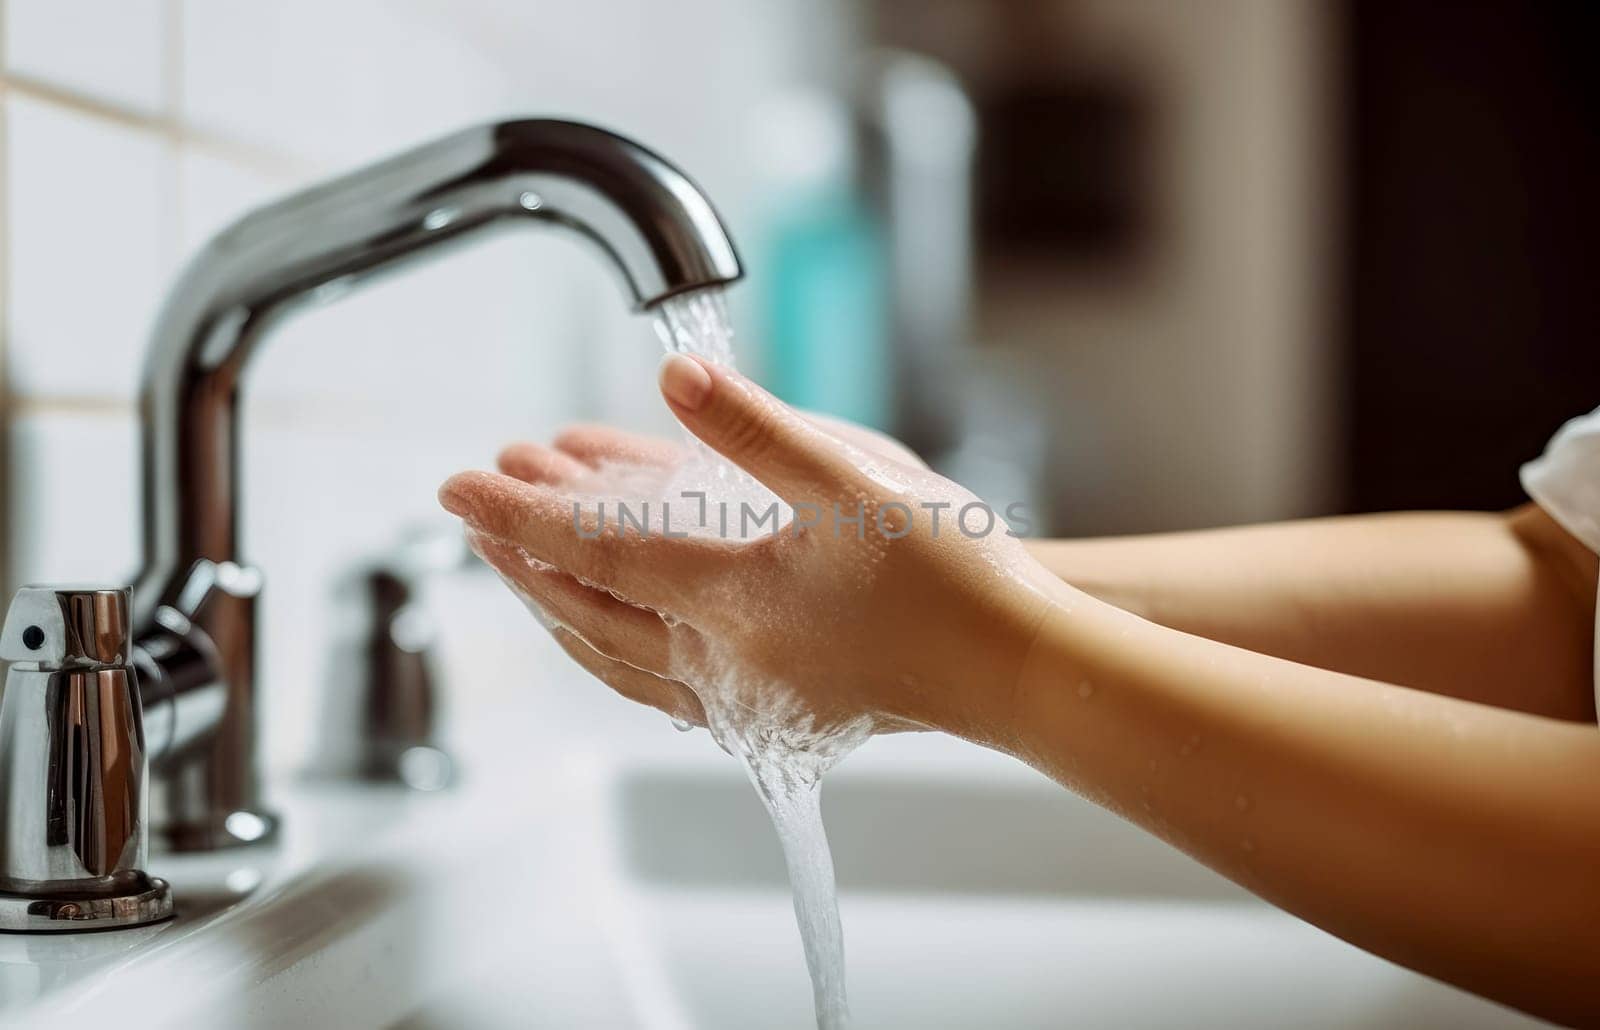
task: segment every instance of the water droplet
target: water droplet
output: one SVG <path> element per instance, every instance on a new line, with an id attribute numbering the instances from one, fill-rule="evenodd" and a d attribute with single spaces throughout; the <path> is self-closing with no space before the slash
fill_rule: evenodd
<path id="1" fill-rule="evenodd" d="M 1086 700 L 1092 697 L 1095 688 L 1091 682 L 1087 680 L 1081 680 L 1077 687 L 1077 693 L 1080 698 Z"/>
<path id="2" fill-rule="evenodd" d="M 677 718 L 672 718 L 671 722 L 674 728 L 680 732 L 687 732 L 691 731 L 696 727 L 689 721 Z"/>
<path id="3" fill-rule="evenodd" d="M 530 191 L 524 191 L 519 198 L 519 204 L 526 210 L 533 211 L 541 209 L 544 203 L 542 197 L 537 193 Z"/>

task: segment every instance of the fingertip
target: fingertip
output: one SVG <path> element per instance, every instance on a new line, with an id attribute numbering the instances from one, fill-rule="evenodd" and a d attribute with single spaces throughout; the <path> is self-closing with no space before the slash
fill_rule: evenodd
<path id="1" fill-rule="evenodd" d="M 661 365 L 661 390 L 684 426 L 704 443 L 755 477 L 779 496 L 791 500 L 803 495 L 815 496 L 816 489 L 831 490 L 841 477 L 837 439 L 816 427 L 775 396 L 735 370 L 692 355 L 672 354 Z"/>
<path id="2" fill-rule="evenodd" d="M 570 454 L 580 453 L 585 454 L 591 449 L 590 445 L 593 438 L 598 434 L 609 432 L 609 427 L 591 423 L 577 423 L 563 427 L 553 438 L 552 445 L 556 450 Z"/>
<path id="3" fill-rule="evenodd" d="M 516 513 L 541 495 L 542 487 L 506 475 L 485 471 L 473 470 L 458 473 L 448 478 L 438 491 L 439 501 L 445 509 L 461 518 L 471 526 L 498 534 L 514 529 L 518 521 Z"/>
<path id="4" fill-rule="evenodd" d="M 611 462 L 667 467 L 675 464 L 680 456 L 680 448 L 668 441 L 624 431 L 610 426 L 597 424 L 577 424 L 566 428 L 557 434 L 552 443 L 555 453 L 564 459 L 571 459 L 575 465 L 589 470 Z"/>
<path id="5" fill-rule="evenodd" d="M 496 456 L 496 467 L 504 474 L 523 478 L 522 474 L 530 471 L 535 459 L 534 445 L 521 442 L 515 442 L 502 448 Z"/>
<path id="6" fill-rule="evenodd" d="M 662 393 L 671 405 L 688 412 L 696 412 L 704 406 L 712 391 L 712 378 L 705 361 L 695 356 L 674 352 L 667 355 L 661 363 L 659 371 L 659 385 Z"/>
<path id="7" fill-rule="evenodd" d="M 438 489 L 437 496 L 440 504 L 450 513 L 462 518 L 469 518 L 474 512 L 484 490 L 484 480 L 490 477 L 489 473 L 474 470 L 457 473 L 449 477 Z"/>
<path id="8" fill-rule="evenodd" d="M 583 463 L 570 456 L 540 445 L 526 442 L 517 442 L 507 446 L 497 455 L 496 463 L 501 473 L 531 484 L 550 483 L 559 483 L 589 471 Z"/>

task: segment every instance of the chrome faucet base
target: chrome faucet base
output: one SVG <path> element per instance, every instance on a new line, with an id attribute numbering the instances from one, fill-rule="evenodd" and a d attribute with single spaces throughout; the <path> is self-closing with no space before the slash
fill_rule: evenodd
<path id="1" fill-rule="evenodd" d="M 45 889 L 38 893 L 0 892 L 0 933 L 72 933 L 133 928 L 169 920 L 174 914 L 172 889 L 165 880 L 135 870 L 119 877 L 108 891 L 61 889 Z"/>
<path id="2" fill-rule="evenodd" d="M 0 627 L 0 659 L 10 663 L 0 704 L 0 930 L 24 933 L 74 932 L 144 925 L 171 917 L 174 904 L 169 884 L 146 873 L 149 752 L 138 673 L 132 663 L 130 591 L 116 588 L 32 586 L 18 591 Z"/>
<path id="3" fill-rule="evenodd" d="M 148 648 L 131 643 L 131 594 L 127 588 L 29 586 L 19 590 L 0 624 L 0 660 L 10 663 L 0 704 L 0 933 L 68 933 L 136 927 L 164 921 L 174 914 L 173 891 L 167 882 L 144 871 L 149 849 L 150 768 L 169 765 L 177 792 L 165 799 L 182 812 L 182 802 L 203 795 L 205 765 L 193 748 L 207 742 L 221 705 L 208 670 L 209 641 L 193 634 L 180 614 L 157 615 L 168 635 L 147 637 Z M 275 816 L 236 808 L 209 822 L 198 804 L 199 820 L 183 822 L 157 838 L 177 850 L 206 850 L 265 841 L 277 831 Z"/>

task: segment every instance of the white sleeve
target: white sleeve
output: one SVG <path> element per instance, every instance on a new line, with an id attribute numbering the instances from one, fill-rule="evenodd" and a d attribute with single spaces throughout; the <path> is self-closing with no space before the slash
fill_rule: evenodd
<path id="1" fill-rule="evenodd" d="M 1521 470 L 1521 482 L 1530 497 L 1561 526 L 1589 548 L 1600 554 L 1600 409 L 1567 422 L 1552 439 L 1541 457 L 1524 465 Z M 1600 621 L 1596 623 L 1595 684 L 1597 703 L 1600 707 Z M 1600 620 L 1600 603 L 1597 603 L 1597 620 Z"/>
<path id="2" fill-rule="evenodd" d="M 1524 465 L 1521 470 L 1521 482 L 1530 497 L 1565 529 L 1591 549 L 1600 552 L 1600 409 L 1566 423 L 1554 436 L 1541 457 Z"/>

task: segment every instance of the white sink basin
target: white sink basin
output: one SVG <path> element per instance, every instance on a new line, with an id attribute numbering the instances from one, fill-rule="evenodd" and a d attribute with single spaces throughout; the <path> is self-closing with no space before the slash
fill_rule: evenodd
<path id="1" fill-rule="evenodd" d="M 880 739 L 836 769 L 824 786 L 823 805 L 839 879 L 853 1017 L 861 1027 L 1324 1027 L 1493 1028 L 1543 1025 L 1377 959 L 1265 904 L 1174 850 L 1008 760 L 930 736 Z M 717 767 L 664 764 L 623 769 L 613 783 L 622 859 L 638 934 L 656 965 L 648 978 L 672 999 L 680 1025 L 749 1030 L 810 1025 L 810 994 L 778 848 L 764 811 L 729 761 Z"/>
<path id="2" fill-rule="evenodd" d="M 455 733 L 467 778 L 458 790 L 429 796 L 350 786 L 278 783 L 270 795 L 285 817 L 286 835 L 275 849 L 157 860 L 151 870 L 175 883 L 180 916 L 166 926 L 92 935 L 0 938 L 0 1023 L 32 1027 L 404 1027 L 415 1030 L 499 1027 L 801 1028 L 811 1026 L 810 993 L 776 843 L 764 813 L 734 764 L 701 734 L 674 735 L 659 716 L 629 709 L 565 669 L 533 690 L 520 683 Z M 840 880 L 853 1011 L 860 1027 L 1518 1027 L 1534 1023 L 1368 956 L 1250 898 L 1180 855 L 1001 757 L 928 735 L 877 739 L 831 774 L 823 798 Z"/>

